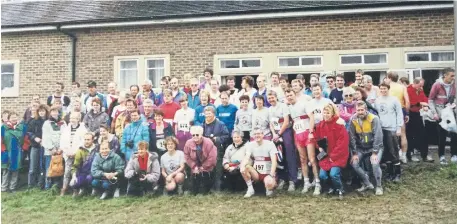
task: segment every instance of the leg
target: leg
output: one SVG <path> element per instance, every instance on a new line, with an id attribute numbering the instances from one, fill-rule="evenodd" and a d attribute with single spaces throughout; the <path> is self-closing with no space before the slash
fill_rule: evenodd
<path id="1" fill-rule="evenodd" d="M 39 148 L 32 147 L 31 150 L 29 158 L 30 164 L 29 163 L 28 182 L 28 186 L 29 188 L 34 187 L 36 186 L 38 181 L 39 167 L 39 161 L 40 157 L 39 152 L 40 151 Z"/>
<path id="2" fill-rule="evenodd" d="M 365 186 L 370 186 L 371 184 L 369 180 L 369 176 L 366 174 L 365 169 L 364 171 L 360 165 L 361 161 L 363 158 L 361 153 L 358 153 L 359 160 L 357 161 L 352 161 L 352 163 L 351 164 L 355 172 L 359 177 L 362 181 Z"/>
<path id="3" fill-rule="evenodd" d="M 1 190 L 2 192 L 6 192 L 8 190 L 9 186 L 10 180 L 9 181 L 11 174 L 10 176 L 10 171 L 7 169 L 2 169 L 2 181 Z"/>
<path id="4" fill-rule="evenodd" d="M 224 154 L 224 150 L 218 148 L 217 158 L 216 169 L 214 173 L 215 175 L 214 179 L 215 179 L 214 183 L 214 187 L 216 191 L 220 191 L 222 174 L 223 174 L 223 169 L 222 162 Z"/>
<path id="5" fill-rule="evenodd" d="M 48 178 L 48 171 L 50 164 L 52 155 L 51 157 L 51 155 L 47 155 L 43 158 L 45 158 L 45 169 L 44 176 L 46 177 L 45 184 L 45 188 L 46 190 L 51 188 L 52 181 L 51 178 Z"/>
<path id="6" fill-rule="evenodd" d="M 438 144 L 439 153 L 439 157 L 444 157 L 445 153 L 445 149 L 447 134 L 448 134 L 447 131 L 442 128 L 441 125 L 438 124 L 438 136 L 439 140 Z"/>
<path id="7" fill-rule="evenodd" d="M 302 147 L 297 144 L 297 148 L 299 153 L 301 169 L 302 169 L 303 180 L 304 184 L 302 192 L 303 193 L 309 192 L 308 191 L 311 185 L 309 181 L 308 168 L 308 161 L 307 152 L 306 148 Z"/>
<path id="8" fill-rule="evenodd" d="M 11 191 L 12 191 L 16 190 L 18 182 L 19 171 L 10 171 L 11 175 L 10 180 L 10 186 L 9 186 Z"/>
<path id="9" fill-rule="evenodd" d="M 208 194 L 210 190 L 214 183 L 213 174 L 212 172 L 203 172 L 201 173 L 203 185 L 202 193 L 204 194 Z"/>
<path id="10" fill-rule="evenodd" d="M 74 158 L 67 158 L 65 161 L 65 169 L 63 179 L 63 186 L 61 190 L 61 195 L 62 197 L 65 193 L 68 187 L 69 183 L 71 179 L 71 170 L 74 160 Z"/>
<path id="11" fill-rule="evenodd" d="M 269 176 L 267 176 L 264 178 L 264 182 L 265 188 L 267 191 L 267 196 L 269 196 L 268 193 L 268 191 L 272 191 L 274 189 L 276 185 L 276 181 L 273 177 Z"/>
<path id="12" fill-rule="evenodd" d="M 246 184 L 248 188 L 246 193 L 243 197 L 248 198 L 255 194 L 255 192 L 252 183 L 254 181 L 258 181 L 259 179 L 259 174 L 252 166 L 248 165 L 243 169 L 241 170 L 241 174 L 246 183 Z"/>
<path id="13" fill-rule="evenodd" d="M 453 156 L 457 156 L 457 134 L 455 133 L 451 133 L 451 155 Z"/>
<path id="14" fill-rule="evenodd" d="M 38 183 L 41 189 L 44 189 L 46 180 L 46 159 L 44 155 L 44 148 L 42 147 L 40 148 L 39 149 L 39 173 L 38 177 L 39 179 L 39 183 Z"/>
<path id="15" fill-rule="evenodd" d="M 406 125 L 406 131 L 407 141 L 409 142 L 407 150 L 407 155 L 406 155 L 408 160 L 411 160 L 414 150 L 415 147 L 416 149 L 418 137 L 417 134 L 418 133 L 416 129 L 415 131 L 415 127 L 417 126 L 417 119 L 415 113 L 411 112 L 410 115 L 410 119 L 408 123 Z"/>
<path id="16" fill-rule="evenodd" d="M 285 157 L 287 164 L 289 179 L 289 181 L 293 181 L 295 184 L 297 181 L 297 174 L 298 170 L 297 157 L 297 152 L 295 148 L 293 136 L 293 134 L 290 128 L 288 128 L 283 134 L 283 138 L 285 150 Z"/>
<path id="17" fill-rule="evenodd" d="M 376 183 L 376 187 L 382 187 L 381 179 L 382 177 L 382 171 L 379 163 L 380 159 L 381 157 L 382 159 L 383 152 L 381 149 L 378 153 L 378 162 L 375 162 L 371 161 L 372 168 L 374 177 L 375 177 Z"/>
<path id="18" fill-rule="evenodd" d="M 401 128 L 401 149 L 403 154 L 406 154 L 407 150 L 408 140 L 407 142 L 406 133 L 406 127 L 404 123 L 403 126 Z"/>
<path id="19" fill-rule="evenodd" d="M 339 167 L 332 167 L 330 171 L 330 179 L 331 177 L 333 187 L 338 190 L 343 191 L 343 185 L 341 179 L 341 168 Z"/>
<path id="20" fill-rule="evenodd" d="M 197 194 L 199 193 L 199 189 L 202 181 L 201 179 L 201 175 L 199 174 L 192 174 L 192 186 L 191 190 L 192 194 L 196 195 Z"/>

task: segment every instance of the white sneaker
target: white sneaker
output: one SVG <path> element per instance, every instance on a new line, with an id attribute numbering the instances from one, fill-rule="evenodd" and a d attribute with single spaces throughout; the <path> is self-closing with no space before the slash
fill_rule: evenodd
<path id="1" fill-rule="evenodd" d="M 295 183 L 293 181 L 289 181 L 288 193 L 289 192 L 294 192 L 295 190 Z"/>
<path id="2" fill-rule="evenodd" d="M 103 200 L 107 198 L 108 196 L 108 192 L 106 191 L 105 190 L 100 198 L 100 200 Z"/>
<path id="3" fill-rule="evenodd" d="M 309 183 L 305 183 L 303 187 L 303 190 L 300 192 L 303 194 L 307 193 L 311 187 L 311 184 Z"/>
<path id="4" fill-rule="evenodd" d="M 416 155 L 414 155 L 411 157 L 411 161 L 414 162 L 420 162 L 419 157 L 418 159 Z"/>
<path id="5" fill-rule="evenodd" d="M 373 183 L 372 185 L 371 183 L 368 185 L 362 184 L 362 186 L 358 189 L 357 190 L 358 192 L 362 192 L 367 190 L 370 189 L 370 190 L 374 189 Z"/>
<path id="6" fill-rule="evenodd" d="M 268 197 L 272 197 L 273 195 L 273 191 L 271 190 L 266 190 L 266 196 Z"/>
<path id="7" fill-rule="evenodd" d="M 383 195 L 383 188 L 381 187 L 376 187 L 375 194 L 376 195 L 381 196 L 379 195 Z"/>
<path id="8" fill-rule="evenodd" d="M 255 194 L 255 192 L 253 188 L 254 187 L 248 187 L 248 189 L 245 195 L 244 194 L 244 198 L 249 198 Z"/>
<path id="9" fill-rule="evenodd" d="M 113 193 L 113 198 L 119 198 L 120 196 L 120 189 L 118 188 L 116 188 L 114 194 Z"/>
<path id="10" fill-rule="evenodd" d="M 401 151 L 400 157 L 401 158 L 399 158 L 402 163 L 406 164 L 407 162 L 406 154 L 402 152 Z"/>
<path id="11" fill-rule="evenodd" d="M 428 162 L 433 163 L 434 161 L 434 160 L 431 156 L 427 155 L 426 160 L 425 158 L 424 162 Z"/>
<path id="12" fill-rule="evenodd" d="M 445 157 L 446 156 L 441 156 L 440 159 L 440 164 L 443 165 L 448 165 L 448 163 Z"/>
<path id="13" fill-rule="evenodd" d="M 315 186 L 314 190 L 313 195 L 316 196 L 321 194 L 321 187 L 320 183 L 316 183 Z"/>
<path id="14" fill-rule="evenodd" d="M 451 157 L 451 162 L 457 164 L 457 155 L 455 155 Z"/>
<path id="15" fill-rule="evenodd" d="M 279 190 L 283 190 L 285 185 L 285 181 L 284 180 L 280 180 L 278 185 L 277 188 Z"/>

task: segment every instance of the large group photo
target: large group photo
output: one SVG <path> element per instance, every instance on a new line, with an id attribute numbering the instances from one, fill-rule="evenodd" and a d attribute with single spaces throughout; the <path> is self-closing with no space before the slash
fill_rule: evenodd
<path id="1" fill-rule="evenodd" d="M 388 1 L 256 1 L 6 1 L 2 3 L 1 128 L 1 220 L 5 223 L 148 223 L 297 223 L 457 223 L 457 107 L 452 2 Z M 335 35 L 305 34 L 307 29 L 335 30 L 344 29 L 341 24 L 358 27 Z M 420 35 L 403 35 L 409 29 L 421 30 Z M 294 34 L 288 28 L 295 26 L 305 29 Z M 325 46 L 328 40 L 340 46 Z M 53 9 L 59 11 L 54 16 L 48 13 Z M 68 10 L 75 10 L 71 19 Z M 32 15 L 41 13 L 40 19 Z"/>

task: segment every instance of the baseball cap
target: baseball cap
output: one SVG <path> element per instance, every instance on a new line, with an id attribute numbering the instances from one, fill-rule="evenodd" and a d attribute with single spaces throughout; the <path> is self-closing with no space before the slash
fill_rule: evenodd
<path id="1" fill-rule="evenodd" d="M 97 86 L 96 82 L 91 80 L 92 81 L 90 81 L 87 83 L 88 87 L 96 87 Z"/>

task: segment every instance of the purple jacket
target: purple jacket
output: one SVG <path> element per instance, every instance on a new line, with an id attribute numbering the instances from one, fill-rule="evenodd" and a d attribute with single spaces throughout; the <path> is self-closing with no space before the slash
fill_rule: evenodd
<path id="1" fill-rule="evenodd" d="M 450 88 L 449 97 L 446 92 L 445 87 L 446 84 L 443 83 L 442 79 L 438 79 L 433 85 L 430 91 L 429 98 L 429 104 L 430 108 L 433 112 L 438 114 L 441 118 L 441 111 L 447 103 L 453 103 L 455 99 L 456 95 L 456 91 L 454 83 L 450 84 Z"/>

